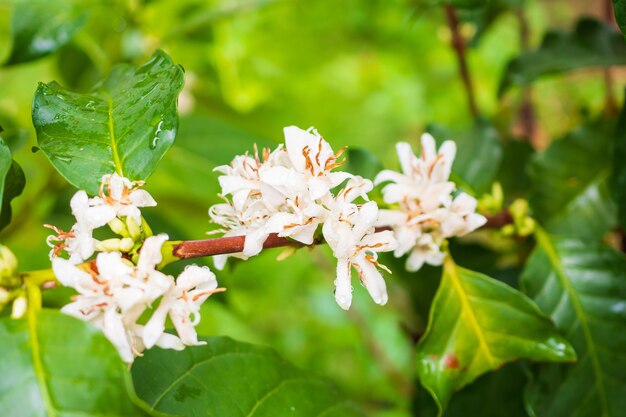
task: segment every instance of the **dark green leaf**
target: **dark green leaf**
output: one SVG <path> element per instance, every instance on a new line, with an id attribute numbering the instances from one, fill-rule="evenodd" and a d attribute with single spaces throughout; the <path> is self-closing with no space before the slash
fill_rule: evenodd
<path id="1" fill-rule="evenodd" d="M 489 190 L 501 164 L 502 156 L 502 148 L 497 131 L 487 121 L 481 120 L 476 122 L 471 129 L 461 132 L 453 132 L 441 125 L 435 124 L 428 126 L 428 130 L 434 137 L 439 145 L 445 140 L 453 139 L 458 147 L 452 170 L 452 180 L 469 193 L 478 196 Z"/>
<path id="2" fill-rule="evenodd" d="M 449 257 L 445 262 L 442 281 L 432 306 L 427 330 L 417 347 L 417 363 L 418 375 L 422 384 L 432 394 L 440 409 L 444 409 L 454 392 L 488 371 L 494 370 L 506 363 L 522 358 L 539 361 L 558 361 L 573 360 L 576 356 L 569 343 L 558 334 L 549 319 L 542 314 L 532 301 L 518 291 L 485 275 L 458 267 Z"/>
<path id="3" fill-rule="evenodd" d="M 11 30 L 13 38 L 13 46 L 11 54 L 6 63 L 7 65 L 25 62 L 40 58 L 53 52 L 71 40 L 76 31 L 84 25 L 87 17 L 86 9 L 73 2 L 66 0 L 47 1 L 43 0 L 30 1 L 24 0 L 15 0 L 13 4 L 11 23 Z"/>
<path id="4" fill-rule="evenodd" d="M 531 206 L 535 215 L 548 231 L 559 235 L 595 239 L 599 238 L 616 223 L 616 208 L 609 194 L 607 182 L 610 172 L 610 149 L 614 126 L 613 121 L 600 120 L 585 124 L 565 137 L 552 143 L 546 151 L 535 155 L 530 166 L 530 174 L 532 181 Z"/>
<path id="5" fill-rule="evenodd" d="M 29 311 L 28 320 L 13 320 L 6 318 L 0 320 L 0 389 L 0 415 L 15 417 L 47 416 L 70 417 L 78 416 L 89 417 L 122 417 L 145 416 L 144 412 L 133 403 L 127 389 L 131 389 L 128 373 L 117 352 L 99 330 L 84 322 L 52 310 L 42 310 L 37 313 Z"/>
<path id="6" fill-rule="evenodd" d="M 613 7 L 615 18 L 623 34 L 626 34 L 626 0 L 613 0 Z"/>
<path id="7" fill-rule="evenodd" d="M 157 51 L 149 61 L 140 67 L 121 65 L 114 68 L 110 76 L 87 94 L 80 94 L 67 91 L 54 82 L 39 85 L 33 103 L 33 122 L 36 128 L 39 146 L 59 172 L 72 184 L 93 193 L 97 192 L 102 175 L 115 172 L 133 180 L 144 180 L 151 174 L 158 162 L 173 143 L 178 125 L 176 105 L 177 97 L 183 86 L 183 70 L 162 51 Z"/>
<path id="8" fill-rule="evenodd" d="M 613 136 L 614 145 L 613 164 L 613 171 L 611 181 L 611 191 L 614 199 L 617 204 L 617 214 L 619 223 L 622 228 L 626 230 L 626 141 L 626 106 L 623 107 L 615 130 Z"/>
<path id="9" fill-rule="evenodd" d="M 531 182 L 527 171 L 527 167 L 531 158 L 534 153 L 532 146 L 526 141 L 514 140 L 510 139 L 503 142 L 503 156 L 499 171 L 496 178 L 502 186 L 506 198 L 510 200 L 525 195 L 529 190 L 531 186 Z"/>
<path id="10" fill-rule="evenodd" d="M 502 150 L 498 134 L 494 128 L 486 122 L 481 121 L 476 123 L 472 129 L 458 136 L 456 140 L 457 146 L 457 155 L 454 162 L 453 168 L 453 172 L 461 178 L 465 184 L 468 184 L 475 195 L 480 195 L 485 192 L 489 191 L 491 185 L 499 169 L 502 158 Z"/>
<path id="11" fill-rule="evenodd" d="M 547 33 L 540 47 L 534 51 L 523 53 L 509 63 L 499 87 L 499 95 L 503 94 L 513 85 L 519 86 L 527 84 L 545 75 L 556 74 L 581 68 L 626 64 L 626 44 L 622 35 L 606 24 L 589 18 L 583 18 L 577 24 L 573 33 L 567 33 L 555 31 Z"/>
<path id="12" fill-rule="evenodd" d="M 348 148 L 347 153 L 347 165 L 341 169 L 356 175 L 373 180 L 376 176 L 383 168 L 382 164 L 376 156 L 364 148 Z"/>
<path id="13" fill-rule="evenodd" d="M 1 137 L 0 140 L 0 199 L 1 203 L 0 212 L 0 230 L 10 223 L 12 215 L 11 205 L 11 201 L 22 193 L 25 185 L 25 179 L 24 174 L 21 168 L 12 158 L 11 150 Z"/>
<path id="14" fill-rule="evenodd" d="M 522 278 L 524 289 L 545 313 L 551 316 L 556 325 L 572 343 L 579 357 L 578 362 L 570 365 L 548 364 L 538 367 L 534 380 L 529 387 L 527 398 L 533 415 L 556 417 L 575 416 L 579 417 L 622 416 L 626 407 L 626 262 L 622 255 L 607 247 L 579 240 L 564 240 L 551 237 L 540 230 L 537 234 L 537 247 L 528 262 Z"/>
<path id="15" fill-rule="evenodd" d="M 152 409 L 187 416 L 227 417 L 234 416 L 260 417 L 291 416 L 310 416 L 339 417 L 362 416 L 350 403 L 346 401 L 326 382 L 298 369 L 279 357 L 272 350 L 238 342 L 222 337 L 207 338 L 208 345 L 188 348 L 180 352 L 155 348 L 145 353 L 143 357 L 137 359 L 132 369 L 134 383 L 139 397 L 146 401 Z"/>

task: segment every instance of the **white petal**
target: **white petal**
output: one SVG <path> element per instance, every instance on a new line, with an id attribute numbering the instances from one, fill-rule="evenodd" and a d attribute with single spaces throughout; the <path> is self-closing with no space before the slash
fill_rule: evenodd
<path id="1" fill-rule="evenodd" d="M 120 355 L 125 362 L 129 363 L 133 362 L 134 357 L 126 334 L 126 330 L 123 324 L 121 315 L 112 310 L 108 310 L 104 315 L 103 332 L 105 335 L 117 349 Z"/>
<path id="2" fill-rule="evenodd" d="M 350 265 L 347 259 L 338 259 L 337 268 L 336 267 L 337 276 L 335 282 L 335 299 L 338 305 L 344 310 L 348 310 L 351 304 L 352 298 L 352 289 L 350 275 Z"/>
<path id="3" fill-rule="evenodd" d="M 144 190 L 138 189 L 130 193 L 129 199 L 132 204 L 137 207 L 152 207 L 157 205 L 156 201 L 153 198 L 148 192 Z"/>
<path id="4" fill-rule="evenodd" d="M 324 195 L 328 193 L 330 189 L 330 184 L 326 181 L 325 181 L 324 177 L 313 177 L 309 182 L 310 199 L 314 200 L 319 199 Z"/>
<path id="5" fill-rule="evenodd" d="M 217 288 L 217 282 L 215 274 L 206 266 L 201 267 L 197 265 L 188 265 L 178 277 L 176 280 L 176 285 L 177 287 L 188 291 L 194 288 L 200 288 L 204 290 L 212 290 Z"/>
<path id="6" fill-rule="evenodd" d="M 165 329 L 165 324 L 167 316 L 174 299 L 165 295 L 158 308 L 153 313 L 151 317 L 143 328 L 142 339 L 147 349 L 149 349 L 155 345 L 163 334 Z"/>
<path id="7" fill-rule="evenodd" d="M 156 342 L 156 346 L 164 349 L 183 350 L 185 346 L 179 338 L 171 334 L 163 333 Z M 204 344 L 206 343 L 201 343 Z"/>
<path id="8" fill-rule="evenodd" d="M 400 142 L 396 144 L 396 149 L 403 173 L 409 175 L 413 172 L 413 168 L 415 163 L 415 157 L 413 151 L 409 143 L 404 142 Z"/>
<path id="9" fill-rule="evenodd" d="M 387 304 L 388 298 L 385 281 L 375 265 L 368 261 L 363 257 L 359 257 L 358 265 L 361 273 L 360 277 L 363 284 L 367 289 L 370 295 L 376 304 L 382 305 Z"/>
<path id="10" fill-rule="evenodd" d="M 155 268 L 162 260 L 161 248 L 168 239 L 168 234 L 159 234 L 159 235 L 148 237 L 144 242 L 139 254 L 139 258 L 137 264 L 137 269 L 140 274 L 147 274 Z"/>
<path id="11" fill-rule="evenodd" d="M 257 229 L 249 232 L 245 237 L 243 252 L 242 252 L 244 256 L 249 257 L 254 256 L 261 252 L 263 248 L 263 244 L 269 235 L 270 232 L 264 227 Z"/>
<path id="12" fill-rule="evenodd" d="M 73 288 L 77 288 L 81 282 L 91 282 L 92 280 L 91 276 L 86 272 L 78 268 L 70 262 L 64 259 L 56 257 L 52 259 L 52 268 L 55 275 L 59 282 L 65 286 Z"/>
<path id="13" fill-rule="evenodd" d="M 295 126 L 284 127 L 285 145 L 290 159 L 295 169 L 301 172 L 305 172 L 306 161 L 303 152 L 304 147 L 308 146 L 312 153 L 315 151 L 318 140 L 315 136 L 302 129 Z"/>

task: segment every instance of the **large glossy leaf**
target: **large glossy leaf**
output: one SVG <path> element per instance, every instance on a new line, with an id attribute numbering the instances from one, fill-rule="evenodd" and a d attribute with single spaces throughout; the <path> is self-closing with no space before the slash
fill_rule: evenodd
<path id="1" fill-rule="evenodd" d="M 607 247 L 579 240 L 563 240 L 549 236 L 540 230 L 537 234 L 537 247 L 528 262 L 521 281 L 527 294 L 533 298 L 541 309 L 552 318 L 556 325 L 572 343 L 579 357 L 577 364 L 568 365 L 548 364 L 538 367 L 534 379 L 527 393 L 530 408 L 535 412 L 531 415 L 557 417 L 601 417 L 623 416 L 626 405 L 626 261 L 622 255 Z"/>
<path id="2" fill-rule="evenodd" d="M 452 169 L 453 180 L 468 192 L 479 196 L 483 193 L 488 191 L 499 169 L 502 159 L 502 148 L 498 134 L 494 127 L 485 120 L 478 120 L 470 130 L 459 133 L 453 133 L 441 125 L 433 125 L 428 128 L 439 144 L 448 139 L 453 139 L 457 146 L 457 154 Z"/>
<path id="3" fill-rule="evenodd" d="M 535 304 L 522 293 L 500 282 L 485 275 L 459 267 L 449 257 L 445 262 L 442 281 L 432 306 L 430 320 L 425 334 L 417 346 L 417 368 L 421 383 L 432 394 L 440 409 L 444 409 L 453 393 L 486 372 L 494 370 L 506 363 L 522 358 L 538 361 L 562 361 L 575 359 L 575 354 L 568 342 L 559 335 L 550 320 L 541 313 Z"/>
<path id="4" fill-rule="evenodd" d="M 6 317 L 0 321 L 0 415 L 15 417 L 131 417 L 148 415 L 132 401 L 127 389 L 131 387 L 127 369 L 114 348 L 101 332 L 86 323 L 52 310 L 42 310 L 38 312 L 29 312 L 28 319 L 14 321 Z"/>
<path id="5" fill-rule="evenodd" d="M 11 32 L 13 39 L 12 51 L 6 63 L 8 65 L 30 61 L 47 55 L 55 51 L 70 41 L 75 32 L 83 26 L 87 17 L 87 8 L 78 6 L 77 2 L 65 0 L 48 1 L 44 0 L 12 0 Z"/>
<path id="6" fill-rule="evenodd" d="M 12 158 L 12 154 L 8 146 L 0 136 L 0 199 L 1 203 L 0 210 L 0 230 L 10 223 L 12 214 L 11 201 L 22 193 L 25 185 L 25 179 L 24 174 L 21 168 Z"/>
<path id="7" fill-rule="evenodd" d="M 618 221 L 621 227 L 626 230 L 626 141 L 626 105 L 622 109 L 613 137 L 614 152 L 613 157 L 613 171 L 611 179 L 611 190 L 614 200 L 617 205 L 617 213 Z"/>
<path id="8" fill-rule="evenodd" d="M 157 51 L 149 61 L 142 66 L 122 65 L 115 67 L 109 77 L 87 94 L 79 94 L 68 91 L 54 82 L 39 85 L 33 103 L 33 122 L 36 128 L 39 146 L 59 172 L 72 184 L 95 194 L 102 175 L 115 172 L 134 180 L 146 179 L 153 171 L 158 162 L 173 143 L 178 126 L 177 109 L 177 97 L 183 86 L 183 70 L 162 51 Z"/>
<path id="9" fill-rule="evenodd" d="M 532 182 L 530 201 L 534 214 L 549 232 L 565 236 L 597 239 L 616 224 L 616 207 L 609 194 L 608 181 L 611 170 L 610 164 L 611 144 L 614 128 L 613 121 L 601 119 L 584 125 L 563 138 L 552 143 L 547 150 L 534 156 L 530 166 L 530 174 Z"/>
<path id="10" fill-rule="evenodd" d="M 557 31 L 550 32 L 545 36 L 541 45 L 537 50 L 524 53 L 512 60 L 508 65 L 500 84 L 499 93 L 501 95 L 512 86 L 521 86 L 532 82 L 538 78 L 547 75 L 560 73 L 580 68 L 619 65 L 626 65 L 626 44 L 622 35 L 611 27 L 601 22 L 588 18 L 583 18 L 577 24 L 573 32 L 569 33 Z"/>
<path id="11" fill-rule="evenodd" d="M 242 343 L 223 337 L 206 338 L 207 345 L 187 348 L 183 351 L 152 349 L 136 361 L 132 369 L 134 383 L 139 397 L 146 401 L 152 409 L 185 416 L 230 417 L 292 416 L 297 417 L 311 416 L 338 417 L 363 416 L 353 406 L 339 395 L 334 388 L 324 381 L 292 366 L 269 349 Z"/>

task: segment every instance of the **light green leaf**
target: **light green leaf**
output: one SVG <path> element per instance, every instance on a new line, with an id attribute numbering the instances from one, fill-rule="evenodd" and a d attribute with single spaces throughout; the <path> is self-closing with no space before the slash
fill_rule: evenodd
<path id="1" fill-rule="evenodd" d="M 21 168 L 12 158 L 12 154 L 8 146 L 0 136 L 0 199 L 1 203 L 0 210 L 0 229 L 4 228 L 10 223 L 12 215 L 11 201 L 22 193 L 25 185 L 25 177 Z"/>
<path id="2" fill-rule="evenodd" d="M 56 417 L 128 417 L 148 415 L 134 404 L 127 390 L 130 386 L 128 372 L 115 349 L 99 330 L 84 322 L 56 311 L 44 309 L 38 312 L 30 311 L 27 320 L 13 320 L 5 318 L 0 321 L 0 415 L 15 417 L 37 417 L 41 416 Z"/>
<path id="3" fill-rule="evenodd" d="M 531 162 L 529 172 L 532 182 L 530 201 L 534 214 L 549 232 L 565 236 L 597 239 L 616 224 L 616 207 L 609 194 L 607 183 L 611 168 L 609 163 L 614 126 L 613 121 L 602 119 L 585 124 L 562 139 L 554 141 L 547 150 L 534 156 Z"/>
<path id="4" fill-rule="evenodd" d="M 532 415 L 556 417 L 574 416 L 581 417 L 615 417 L 623 415 L 626 404 L 626 261 L 622 255 L 607 247 L 585 241 L 557 239 L 540 230 L 537 233 L 537 247 L 528 261 L 521 280 L 525 291 L 554 322 L 572 343 L 579 357 L 578 362 L 570 365 L 546 364 L 536 369 L 535 377 L 527 392 L 528 405 L 533 411 Z"/>
<path id="5" fill-rule="evenodd" d="M 323 380 L 298 369 L 281 358 L 273 350 L 239 342 L 223 337 L 206 338 L 207 345 L 187 348 L 183 351 L 152 349 L 136 360 L 132 369 L 133 380 L 138 394 L 154 410 L 188 416 L 225 417 L 267 417 L 286 416 L 303 417 L 307 416 L 342 417 L 363 416 L 351 404 L 341 397 L 331 385 Z"/>
<path id="6" fill-rule="evenodd" d="M 558 334 L 549 319 L 542 314 L 532 301 L 520 292 L 488 276 L 458 267 L 450 257 L 445 262 L 442 280 L 431 309 L 428 327 L 417 347 L 417 369 L 420 382 L 433 396 L 441 411 L 445 408 L 453 393 L 486 372 L 494 370 L 506 363 L 522 358 L 538 361 L 566 361 L 575 359 L 575 353 L 567 341 Z"/>
<path id="7" fill-rule="evenodd" d="M 12 51 L 6 63 L 8 65 L 31 61 L 45 56 L 55 51 L 70 41 L 75 32 L 83 26 L 87 18 L 87 8 L 79 6 L 76 2 L 65 0 L 48 1 L 44 0 L 12 0 L 11 32 L 13 39 Z"/>
<path id="8" fill-rule="evenodd" d="M 110 76 L 95 87 L 91 93 L 81 94 L 67 91 L 54 82 L 39 85 L 33 103 L 33 122 L 36 128 L 39 146 L 55 167 L 70 183 L 93 194 L 97 193 L 102 175 L 115 172 L 133 180 L 144 180 L 152 173 L 158 162 L 173 143 L 178 126 L 177 109 L 177 97 L 183 86 L 183 70 L 162 51 L 157 51 L 149 61 L 142 66 L 120 65 L 114 68 Z"/>
<path id="9" fill-rule="evenodd" d="M 550 32 L 545 36 L 541 45 L 537 50 L 524 53 L 514 59 L 509 63 L 499 86 L 499 95 L 503 94 L 512 86 L 522 86 L 546 75 L 557 74 L 580 68 L 619 65 L 626 65 L 626 44 L 622 35 L 610 26 L 596 20 L 588 18 L 583 18 L 577 23 L 576 27 L 572 33 L 568 33 L 556 31 Z"/>

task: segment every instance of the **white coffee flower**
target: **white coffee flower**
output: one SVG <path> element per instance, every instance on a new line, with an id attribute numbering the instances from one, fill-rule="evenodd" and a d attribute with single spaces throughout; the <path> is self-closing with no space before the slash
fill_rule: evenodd
<path id="1" fill-rule="evenodd" d="M 144 343 L 138 343 L 138 332 L 143 332 L 143 327 L 137 321 L 156 299 L 167 293 L 174 285 L 174 279 L 154 269 L 161 260 L 161 247 L 168 235 L 159 235 L 147 238 L 140 252 L 137 267 L 123 257 L 120 252 L 99 253 L 95 262 L 95 268 L 90 264 L 83 269 L 62 258 L 53 258 L 53 270 L 58 280 L 64 285 L 75 289 L 78 293 L 70 304 L 63 307 L 62 311 L 78 318 L 91 322 L 102 330 L 106 337 L 115 345 L 123 359 L 129 362 L 145 348 Z M 170 335 L 162 334 L 157 337 L 154 344 L 172 348 L 183 348 L 182 343 L 175 343 Z"/>
<path id="2" fill-rule="evenodd" d="M 397 209 L 381 210 L 377 225 L 391 226 L 398 242 L 394 255 L 398 257 L 409 254 L 406 265 L 408 270 L 416 271 L 425 263 L 432 265 L 441 265 L 445 256 L 440 247 L 446 238 L 465 235 L 486 223 L 486 218 L 476 213 L 476 200 L 464 192 L 453 198 L 455 184 L 449 180 L 456 149 L 454 142 L 446 140 L 438 151 L 434 140 L 428 133 L 421 136 L 421 154 L 419 158 L 414 155 L 409 144 L 400 142 L 396 147 L 403 173 L 385 170 L 378 174 L 375 180 L 377 184 L 391 182 L 382 189 L 385 202 L 389 204 L 397 204 Z"/>
<path id="3" fill-rule="evenodd" d="M 137 224 L 141 224 L 141 216 L 140 207 L 152 207 L 158 204 L 147 191 L 139 189 L 145 184 L 143 181 L 132 181 L 117 174 L 118 173 L 103 175 L 100 189 L 99 196 L 92 199 L 93 205 L 100 206 L 108 206 L 114 208 L 117 217 L 122 217 L 127 216 L 133 219 Z"/>
<path id="4" fill-rule="evenodd" d="M 384 305 L 388 299 L 385 282 L 377 267 L 389 270 L 377 262 L 377 253 L 395 250 L 397 243 L 391 231 L 374 232 L 374 227 L 378 214 L 378 208 L 375 202 L 368 202 L 360 207 L 354 204 L 342 202 L 340 208 L 334 211 L 335 215 L 323 224 L 323 234 L 334 255 L 338 259 L 335 298 L 340 307 L 347 310 L 351 304 L 352 297 L 351 274 L 351 267 L 355 268 L 362 284 L 366 287 L 372 298 L 377 304 Z"/>
<path id="5" fill-rule="evenodd" d="M 358 271 L 362 281 L 376 302 L 383 305 L 387 299 L 384 281 L 377 269 L 377 252 L 392 250 L 396 244 L 391 232 L 375 233 L 373 227 L 378 211 L 376 203 L 368 203 L 362 207 L 353 202 L 360 197 L 368 201 L 367 193 L 373 189 L 372 182 L 346 172 L 332 171 L 344 163 L 338 161 L 343 149 L 335 153 L 329 143 L 312 128 L 306 131 L 294 126 L 284 128 L 285 146 L 280 146 L 272 152 L 266 149 L 261 160 L 256 150 L 253 158 L 247 155 L 237 156 L 230 165 L 220 167 L 216 169 L 223 174 L 219 179 L 227 203 L 212 206 L 209 213 L 213 222 L 223 227 L 224 236 L 245 236 L 243 253 L 232 255 L 219 255 L 214 257 L 215 267 L 222 268 L 228 256 L 235 256 L 245 259 L 260 252 L 266 239 L 272 234 L 292 239 L 306 245 L 314 244 L 316 232 L 322 227 L 323 233 L 339 260 L 337 284 L 337 300 L 343 308 L 349 308 L 352 294 L 346 295 L 346 288 L 350 288 L 350 271 L 353 266 Z M 332 191 L 347 180 L 346 184 L 335 196 Z"/>
<path id="6" fill-rule="evenodd" d="M 145 346 L 149 348 L 156 344 L 164 331 L 166 318 L 169 316 L 183 344 L 188 345 L 202 345 L 207 343 L 198 341 L 195 327 L 200 321 L 199 311 L 201 306 L 211 294 L 224 290 L 217 288 L 217 282 L 214 274 L 206 267 L 200 267 L 196 265 L 189 265 L 178 277 L 175 284 L 164 296 L 159 306 L 145 326 L 143 333 L 143 339 Z"/>
<path id="7" fill-rule="evenodd" d="M 54 226 L 45 225 L 57 232 L 57 236 L 52 235 L 48 237 L 47 242 L 53 248 L 50 254 L 51 258 L 59 255 L 61 250 L 65 250 L 70 256 L 70 262 L 74 264 L 80 263 L 92 256 L 95 250 L 95 246 L 98 242 L 93 237 L 93 230 L 106 224 L 116 216 L 115 209 L 111 207 L 94 205 L 87 195 L 85 191 L 80 190 L 74 194 L 70 202 L 72 213 L 76 217 L 76 222 L 73 226 L 70 232 L 64 232 Z"/>

